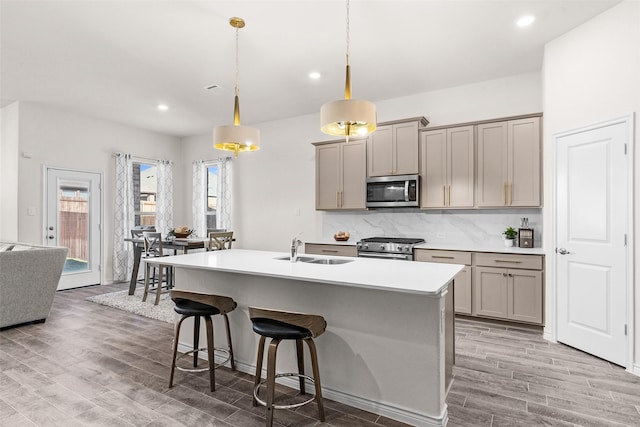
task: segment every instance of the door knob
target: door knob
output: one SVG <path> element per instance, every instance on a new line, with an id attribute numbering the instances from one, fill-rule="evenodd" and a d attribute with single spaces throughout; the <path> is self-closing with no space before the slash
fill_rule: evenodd
<path id="1" fill-rule="evenodd" d="M 564 248 L 563 248 L 556 249 L 556 252 L 562 255 L 570 254 L 571 252 L 568 251 Z"/>

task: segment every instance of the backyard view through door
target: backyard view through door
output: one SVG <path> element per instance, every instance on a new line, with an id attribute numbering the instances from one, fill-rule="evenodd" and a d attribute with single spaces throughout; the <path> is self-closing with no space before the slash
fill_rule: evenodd
<path id="1" fill-rule="evenodd" d="M 45 231 L 45 241 L 48 246 L 63 246 L 69 249 L 62 276 L 59 283 L 58 290 L 101 283 L 101 232 L 100 228 L 101 214 L 101 175 L 96 173 L 50 168 L 46 169 L 46 195 L 45 210 L 46 214 Z"/>

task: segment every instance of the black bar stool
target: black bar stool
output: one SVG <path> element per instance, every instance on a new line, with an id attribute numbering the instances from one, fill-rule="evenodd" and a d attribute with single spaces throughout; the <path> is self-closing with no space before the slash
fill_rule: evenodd
<path id="1" fill-rule="evenodd" d="M 211 391 L 215 391 L 215 369 L 230 360 L 231 368 L 235 372 L 235 365 L 229 323 L 227 313 L 232 311 L 237 307 L 237 303 L 230 297 L 175 290 L 171 290 L 171 298 L 175 304 L 175 311 L 183 316 L 176 324 L 169 387 L 173 386 L 175 369 L 187 372 L 200 372 L 209 371 Z M 182 322 L 189 317 L 194 317 L 194 336 L 193 349 L 177 358 L 179 335 Z M 224 317 L 228 344 L 228 350 L 214 347 L 213 323 L 210 316 L 220 314 Z M 204 317 L 207 331 L 207 347 L 199 348 L 200 317 Z M 177 360 L 193 353 L 193 368 L 184 368 L 177 366 Z M 208 351 L 208 367 L 198 368 L 198 351 Z M 227 354 L 227 358 L 219 364 L 214 363 L 214 349 Z"/>
<path id="2" fill-rule="evenodd" d="M 249 307 L 249 315 L 252 322 L 254 332 L 260 335 L 254 384 L 253 405 L 259 404 L 266 407 L 266 427 L 272 427 L 275 409 L 292 409 L 302 406 L 315 400 L 318 406 L 319 420 L 324 421 L 324 412 L 316 349 L 313 338 L 322 334 L 326 328 L 326 321 L 322 316 Z M 315 384 L 315 395 L 306 401 L 289 405 L 274 405 L 275 391 L 275 379 L 283 376 L 295 376 L 299 378 L 300 393 L 305 396 L 305 379 Z M 298 367 L 298 373 L 286 373 L 276 374 L 276 356 L 278 345 L 283 340 L 295 340 L 296 344 Z M 312 364 L 313 378 L 304 374 L 304 366 L 303 341 L 307 343 L 309 350 Z M 261 374 L 266 336 L 271 338 L 268 353 L 266 380 L 261 381 Z M 260 386 L 266 382 L 267 392 L 265 400 L 260 399 L 259 394 Z"/>

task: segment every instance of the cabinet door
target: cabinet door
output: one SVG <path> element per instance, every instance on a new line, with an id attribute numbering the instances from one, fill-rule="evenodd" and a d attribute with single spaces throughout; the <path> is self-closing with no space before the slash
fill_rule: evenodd
<path id="1" fill-rule="evenodd" d="M 507 271 L 509 284 L 508 287 L 508 297 L 509 301 L 508 306 L 508 318 L 510 319 L 532 323 L 542 324 L 543 318 L 543 301 L 542 278 L 542 272 L 516 269 L 510 269 Z"/>
<path id="2" fill-rule="evenodd" d="M 316 146 L 316 210 L 333 209 L 337 209 L 339 201 L 339 181 L 340 177 L 339 168 L 340 144 L 328 144 Z"/>
<path id="3" fill-rule="evenodd" d="M 394 144 L 393 157 L 393 175 L 417 174 L 419 171 L 419 162 L 418 149 L 419 145 L 418 126 L 418 122 L 410 122 L 393 125 L 393 140 Z"/>
<path id="4" fill-rule="evenodd" d="M 393 174 L 393 127 L 390 125 L 378 127 L 372 135 L 367 139 L 367 170 L 368 176 L 384 176 Z"/>
<path id="5" fill-rule="evenodd" d="M 485 316 L 508 319 L 508 284 L 507 269 L 494 268 L 488 267 L 475 267 L 474 288 L 474 296 L 475 314 L 479 316 Z"/>
<path id="6" fill-rule="evenodd" d="M 508 121 L 508 175 L 510 179 L 508 193 L 509 199 L 507 205 L 517 207 L 531 206 L 535 207 L 540 206 L 541 163 L 540 136 L 540 121 L 539 117 Z"/>
<path id="7" fill-rule="evenodd" d="M 476 194 L 476 206 L 481 207 L 502 207 L 507 205 L 508 164 L 507 157 L 507 145 L 508 139 L 507 122 L 492 123 L 477 125 L 477 171 Z"/>
<path id="8" fill-rule="evenodd" d="M 421 178 L 421 187 L 420 206 L 423 208 L 442 208 L 446 206 L 446 144 L 446 129 L 421 132 L 420 138 Z"/>
<path id="9" fill-rule="evenodd" d="M 455 127 L 447 130 L 447 206 L 452 207 L 473 207 L 474 205 L 474 138 L 474 126 Z"/>
<path id="10" fill-rule="evenodd" d="M 472 315 L 472 280 L 471 275 L 472 269 L 470 266 L 466 266 L 455 276 L 454 283 L 454 296 L 455 312 L 458 313 Z"/>
<path id="11" fill-rule="evenodd" d="M 365 209 L 366 199 L 366 140 L 356 140 L 341 144 L 341 163 L 340 167 L 341 177 L 341 186 L 339 206 L 342 209 Z"/>

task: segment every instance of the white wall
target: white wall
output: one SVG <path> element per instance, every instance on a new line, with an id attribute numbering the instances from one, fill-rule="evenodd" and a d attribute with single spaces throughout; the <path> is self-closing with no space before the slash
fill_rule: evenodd
<path id="1" fill-rule="evenodd" d="M 553 135 L 558 133 L 636 112 L 636 145 L 640 140 L 640 127 L 637 123 L 640 112 L 640 1 L 627 0 L 568 33 L 547 44 L 545 51 L 543 75 L 544 87 L 544 127 L 545 177 L 553 176 Z M 640 240 L 640 176 L 636 173 L 635 178 L 636 270 L 640 262 L 640 253 L 637 249 L 637 244 Z M 640 297 L 640 286 L 636 280 L 635 361 L 640 373 Z M 552 212 L 545 210 L 543 220 L 548 225 L 545 230 L 548 253 L 552 250 L 551 234 L 553 229 Z M 545 184 L 545 206 L 551 206 L 551 179 L 546 179 Z M 640 151 L 636 146 L 636 168 L 640 157 Z M 547 276 L 547 284 L 553 284 L 553 277 Z"/>
<path id="2" fill-rule="evenodd" d="M 183 188 L 181 151 L 178 138 L 168 136 L 52 109 L 41 105 L 22 102 L 20 106 L 20 131 L 19 146 L 20 152 L 30 154 L 31 158 L 19 157 L 18 191 L 18 237 L 20 241 L 41 244 L 43 240 L 43 165 L 103 173 L 103 195 L 104 207 L 103 280 L 110 282 L 112 278 L 113 228 L 113 210 L 115 171 L 114 153 L 120 151 L 141 157 L 157 159 L 170 159 L 175 161 L 175 189 Z M 185 222 L 181 215 L 182 209 L 176 209 L 175 222 Z M 27 207 L 34 207 L 37 215 L 27 216 Z"/>
<path id="3" fill-rule="evenodd" d="M 174 224 L 191 224 L 191 162 L 196 159 L 208 160 L 227 154 L 212 149 L 211 133 L 179 139 L 91 118 L 59 111 L 32 103 L 20 103 L 20 151 L 30 154 L 32 158 L 19 158 L 19 196 L 18 200 L 19 240 L 36 243 L 42 242 L 42 165 L 74 168 L 104 173 L 105 225 L 105 279 L 110 282 L 112 275 L 112 251 L 114 162 L 112 156 L 114 152 L 121 151 L 140 157 L 171 159 L 175 161 Z M 315 152 L 311 142 L 331 139 L 319 131 L 319 113 L 258 124 L 262 134 L 261 151 L 242 154 L 234 163 L 233 227 L 237 235 L 236 247 L 286 251 L 291 238 L 299 233 L 304 241 L 321 239 L 325 212 L 315 212 Z M 448 124 L 537 112 L 542 110 L 540 73 L 533 73 L 378 102 L 377 103 L 379 122 L 424 115 L 435 125 Z M 28 206 L 36 208 L 36 216 L 26 216 Z"/>
<path id="4" fill-rule="evenodd" d="M 18 241 L 18 166 L 19 144 L 18 140 L 19 136 L 19 102 L 14 102 L 0 110 L 0 229 L 0 241 Z"/>
<path id="5" fill-rule="evenodd" d="M 315 211 L 315 151 L 312 142 L 336 139 L 319 132 L 319 113 L 254 125 L 261 130 L 261 150 L 250 153 L 241 153 L 234 163 L 234 183 L 233 228 L 236 233 L 237 242 L 234 247 L 282 251 L 287 251 L 292 237 L 300 233 L 302 241 L 317 240 L 323 238 L 323 222 L 333 214 Z M 538 112 L 542 111 L 541 86 L 541 77 L 539 73 L 529 73 L 495 80 L 376 102 L 379 122 L 425 115 L 433 125 L 441 125 Z M 196 159 L 206 160 L 215 158 L 221 153 L 213 149 L 211 135 L 207 134 L 183 139 L 183 156 L 185 163 L 185 181 L 188 195 L 191 191 L 190 162 Z M 411 215 L 396 215 L 395 220 L 406 223 L 399 226 L 411 227 Z"/>

